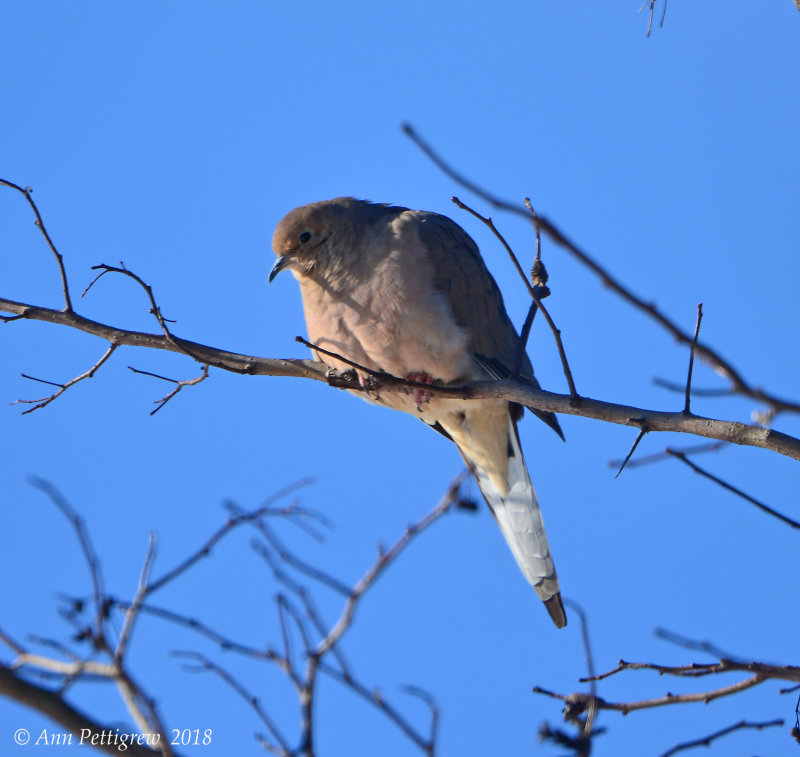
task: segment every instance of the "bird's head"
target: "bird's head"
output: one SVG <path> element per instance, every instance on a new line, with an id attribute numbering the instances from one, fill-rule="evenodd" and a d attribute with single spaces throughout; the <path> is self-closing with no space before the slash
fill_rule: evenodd
<path id="1" fill-rule="evenodd" d="M 330 201 L 325 201 L 296 208 L 287 214 L 279 223 L 274 233 L 272 243 L 273 249 L 278 258 L 269 275 L 270 282 L 282 271 L 286 269 L 292 270 L 298 278 L 311 272 L 329 236 L 332 224 Z"/>
<path id="2" fill-rule="evenodd" d="M 273 249 L 278 258 L 269 275 L 270 282 L 283 270 L 291 270 L 298 279 L 314 274 L 314 278 L 327 279 L 334 278 L 360 267 L 356 262 L 366 247 L 361 243 L 365 230 L 376 222 L 404 209 L 355 199 L 351 197 L 340 198 L 313 203 L 293 209 L 280 221 L 274 233 L 272 243 Z"/>

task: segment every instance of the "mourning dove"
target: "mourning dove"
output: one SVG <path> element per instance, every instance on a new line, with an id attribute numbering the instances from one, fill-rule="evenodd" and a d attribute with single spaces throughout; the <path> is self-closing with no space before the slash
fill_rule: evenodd
<path id="1" fill-rule="evenodd" d="M 270 274 L 270 282 L 284 269 L 290 269 L 300 284 L 310 343 L 367 368 L 425 384 L 459 384 L 473 380 L 511 378 L 516 365 L 520 365 L 518 380 L 538 388 L 532 367 L 504 307 L 501 294 L 474 242 L 460 226 L 442 215 L 344 197 L 297 207 L 282 219 L 273 235 L 273 249 L 279 257 Z M 480 488 L 522 572 L 544 602 L 554 623 L 561 628 L 567 623 L 559 585 L 537 499 L 521 451 L 517 426 L 524 407 L 498 399 L 461 400 L 441 397 L 418 388 L 408 392 L 358 392 L 370 401 L 412 414 L 453 441 L 473 469 Z M 315 358 L 337 369 L 348 370 L 351 366 L 330 356 L 315 352 Z M 555 415 L 532 410 L 561 435 Z"/>

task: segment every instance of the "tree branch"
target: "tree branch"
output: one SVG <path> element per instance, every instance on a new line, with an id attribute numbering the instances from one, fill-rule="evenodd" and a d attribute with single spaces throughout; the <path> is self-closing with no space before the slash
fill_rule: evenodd
<path id="1" fill-rule="evenodd" d="M 777 431 L 747 424 L 710 419 L 700 416 L 686 417 L 683 413 L 655 411 L 582 397 L 577 406 L 572 397 L 549 392 L 512 381 L 479 381 L 457 386 L 425 385 L 425 389 L 432 394 L 469 400 L 485 398 L 505 399 L 542 410 L 584 417 L 639 428 L 646 422 L 649 432 L 668 431 L 686 433 L 742 445 L 760 447 L 800 460 L 800 440 Z M 76 313 L 60 311 L 0 299 L 0 310 L 20 314 L 27 318 L 68 326 L 94 335 L 116 344 L 167 350 L 191 355 L 198 361 L 236 373 L 252 375 L 290 376 L 321 381 L 356 392 L 365 391 L 356 377 L 332 374 L 328 366 L 312 360 L 262 358 L 235 353 L 175 337 L 170 340 L 163 335 L 124 330 L 84 318 Z M 382 374 L 380 391 L 401 392 L 414 382 Z"/>
<path id="2" fill-rule="evenodd" d="M 409 124 L 402 124 L 402 130 L 446 175 L 494 207 L 516 214 L 532 222 L 554 241 L 600 278 L 601 282 L 630 304 L 655 321 L 681 343 L 691 346 L 693 337 L 658 309 L 653 303 L 645 301 L 623 285 L 595 260 L 571 241 L 553 222 L 538 214 L 533 220 L 527 209 L 519 204 L 502 199 L 491 193 L 464 177 L 447 164 L 431 146 L 421 138 Z M 748 383 L 734 367 L 716 351 L 702 343 L 697 343 L 695 352 L 713 367 L 715 371 L 729 380 L 735 392 L 770 405 L 777 411 L 800 413 L 800 403 L 779 397 Z"/>
<path id="3" fill-rule="evenodd" d="M 10 668 L 0 663 L 0 694 L 40 713 L 78 736 L 96 734 L 105 731 L 113 734 L 116 729 L 101 724 L 87 716 L 64 700 L 60 694 L 27 681 Z M 125 754 L 134 757 L 158 757 L 163 752 L 149 749 L 134 742 L 128 742 Z M 119 757 L 120 750 L 112 744 L 96 744 L 96 748 Z"/>
<path id="4" fill-rule="evenodd" d="M 688 742 L 680 743 L 663 753 L 660 757 L 671 757 L 678 752 L 694 748 L 700 746 L 709 746 L 715 740 L 738 730 L 749 729 L 761 730 L 768 727 L 777 727 L 785 725 L 783 719 L 776 719 L 768 722 L 748 722 L 743 720 L 733 725 L 715 732 L 705 737 Z"/>

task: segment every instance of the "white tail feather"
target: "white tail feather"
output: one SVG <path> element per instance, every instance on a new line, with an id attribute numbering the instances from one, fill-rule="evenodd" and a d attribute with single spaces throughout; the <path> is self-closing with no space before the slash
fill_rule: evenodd
<path id="1" fill-rule="evenodd" d="M 534 587 L 542 600 L 547 601 L 559 593 L 559 586 L 538 502 L 522 454 L 515 425 L 509 418 L 509 459 L 507 480 L 509 485 L 508 493 L 504 496 L 486 473 L 475 465 L 475 475 L 482 493 L 487 501 L 506 540 L 519 566 L 526 578 Z"/>

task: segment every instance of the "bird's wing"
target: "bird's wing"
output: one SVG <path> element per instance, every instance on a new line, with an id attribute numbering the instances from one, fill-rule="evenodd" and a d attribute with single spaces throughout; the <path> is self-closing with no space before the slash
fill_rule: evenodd
<path id="1" fill-rule="evenodd" d="M 432 213 L 419 213 L 419 238 L 427 249 L 434 269 L 434 288 L 446 298 L 457 324 L 468 331 L 469 337 L 469 348 L 476 362 L 487 376 L 498 379 L 514 379 L 515 369 L 519 368 L 517 379 L 539 388 L 530 360 L 506 311 L 501 292 L 485 264 L 475 243 L 463 229 L 447 217 Z M 564 438 L 556 416 L 552 413 L 530 408 L 540 418 Z M 521 413 L 521 407 L 512 408 L 512 415 L 517 419 Z"/>

